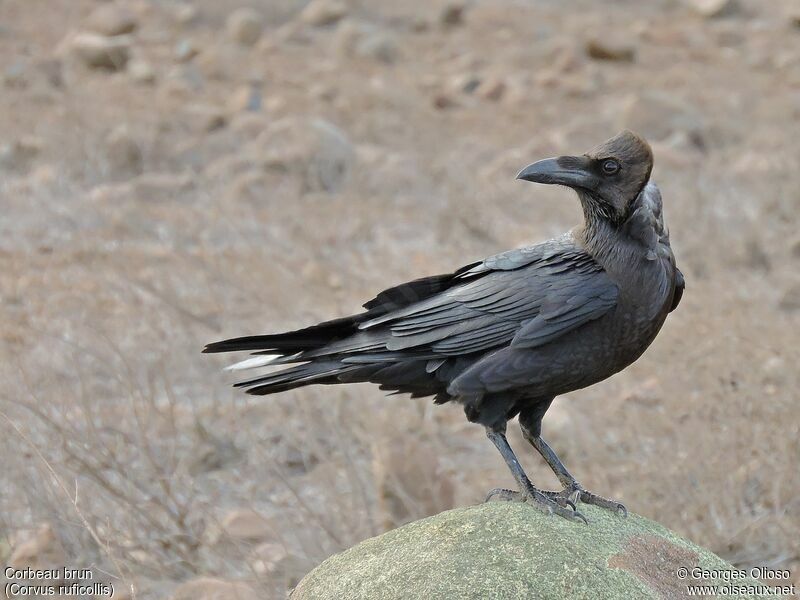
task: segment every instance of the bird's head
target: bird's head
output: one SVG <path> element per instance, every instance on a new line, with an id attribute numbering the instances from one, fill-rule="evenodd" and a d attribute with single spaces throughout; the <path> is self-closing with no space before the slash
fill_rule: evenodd
<path id="1" fill-rule="evenodd" d="M 534 182 L 567 186 L 575 189 L 581 200 L 587 217 L 599 217 L 615 223 L 623 222 L 629 214 L 631 205 L 648 182 L 653 164 L 653 155 L 648 143 L 635 133 L 625 130 L 581 156 L 563 156 L 542 160 L 525 167 L 516 178 Z"/>

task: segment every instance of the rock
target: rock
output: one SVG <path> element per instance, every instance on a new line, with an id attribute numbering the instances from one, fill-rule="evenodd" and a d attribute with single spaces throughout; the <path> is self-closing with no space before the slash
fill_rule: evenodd
<path id="1" fill-rule="evenodd" d="M 227 104 L 228 109 L 231 113 L 235 113 L 245 111 L 256 112 L 261 110 L 263 97 L 262 96 L 262 85 L 260 81 L 254 81 L 240 86 L 231 94 Z"/>
<path id="2" fill-rule="evenodd" d="M 259 600 L 259 596 L 252 587 L 245 583 L 209 577 L 197 577 L 178 586 L 170 597 L 171 600 Z"/>
<path id="3" fill-rule="evenodd" d="M 42 149 L 43 143 L 40 139 L 32 137 L 23 137 L 0 147 L 0 168 L 12 171 L 25 172 L 29 170 L 34 160 L 40 153 Z"/>
<path id="4" fill-rule="evenodd" d="M 597 60 L 624 62 L 634 62 L 636 55 L 636 50 L 634 46 L 623 42 L 617 42 L 612 40 L 598 39 L 591 39 L 586 43 L 585 48 L 586 54 L 590 57 Z"/>
<path id="5" fill-rule="evenodd" d="M 300 20 L 309 25 L 320 27 L 334 24 L 346 16 L 349 12 L 348 7 L 343 3 L 338 0 L 312 0 L 303 10 L 300 14 Z"/>
<path id="6" fill-rule="evenodd" d="M 217 541 L 249 542 L 256 542 L 261 541 L 274 535 L 275 531 L 275 527 L 271 525 L 268 519 L 254 510 L 250 509 L 235 509 L 224 516 L 221 522 L 221 529 Z"/>
<path id="7" fill-rule="evenodd" d="M 443 92 L 434 95 L 432 102 L 433 107 L 438 110 L 445 110 L 458 107 L 459 106 L 458 102 L 449 95 Z"/>
<path id="8" fill-rule="evenodd" d="M 151 64 L 144 60 L 140 59 L 130 60 L 127 67 L 127 72 L 133 82 L 149 84 L 154 82 L 156 78 L 156 74 Z"/>
<path id="9" fill-rule="evenodd" d="M 440 24 L 446 27 L 451 27 L 463 24 L 464 19 L 464 15 L 466 8 L 464 2 L 450 2 L 441 10 L 439 18 Z"/>
<path id="10" fill-rule="evenodd" d="M 110 132 L 106 139 L 106 157 L 111 175 L 118 177 L 130 177 L 141 173 L 143 166 L 143 158 L 140 146 L 133 138 L 126 125 L 120 125 Z"/>
<path id="11" fill-rule="evenodd" d="M 679 99 L 666 93 L 653 91 L 646 91 L 641 93 L 629 96 L 623 103 L 619 123 L 622 127 L 631 129 L 651 140 L 665 140 L 676 133 L 684 133 L 697 143 L 701 144 L 705 134 L 705 125 L 700 115 L 690 106 Z"/>
<path id="12" fill-rule="evenodd" d="M 296 173 L 300 177 L 304 191 L 319 191 L 334 192 L 342 188 L 349 175 L 355 160 L 355 149 L 342 130 L 328 122 L 319 118 L 307 119 L 295 117 L 280 120 L 273 123 L 255 140 L 254 157 L 262 162 L 267 169 Z"/>
<path id="13" fill-rule="evenodd" d="M 125 7 L 115 3 L 108 3 L 97 6 L 90 14 L 86 22 L 86 28 L 91 31 L 106 36 L 116 36 L 133 32 L 137 27 L 138 23 L 135 15 Z"/>
<path id="14" fill-rule="evenodd" d="M 702 16 L 708 18 L 713 18 L 731 16 L 735 14 L 739 11 L 740 7 L 737 0 L 684 0 L 684 3 L 688 5 L 693 11 Z"/>
<path id="15" fill-rule="evenodd" d="M 3 75 L 3 82 L 6 87 L 13 88 L 17 88 L 21 89 L 27 87 L 28 83 L 28 72 L 26 63 L 22 61 L 16 61 L 6 68 Z"/>
<path id="16" fill-rule="evenodd" d="M 173 13 L 175 20 L 179 25 L 184 26 L 192 25 L 198 21 L 199 17 L 199 11 L 197 7 L 191 4 L 186 3 L 184 4 L 180 4 L 176 6 Z"/>
<path id="17" fill-rule="evenodd" d="M 244 46 L 251 46 L 255 44 L 261 36 L 263 27 L 263 20 L 259 12 L 250 8 L 240 8 L 231 13 L 226 22 L 226 29 L 228 34 L 231 39 Z"/>
<path id="18" fill-rule="evenodd" d="M 217 130 L 224 127 L 227 123 L 227 118 L 225 112 L 218 107 L 205 105 L 191 105 L 186 107 L 185 113 L 188 118 L 193 130 L 201 133 L 205 133 Z"/>
<path id="19" fill-rule="evenodd" d="M 130 48 L 131 42 L 129 36 L 122 35 L 111 37 L 104 36 L 92 33 L 78 33 L 69 41 L 68 46 L 70 53 L 78 59 L 86 66 L 93 69 L 99 69 L 111 71 L 118 71 L 124 69 L 130 56 Z"/>
<path id="20" fill-rule="evenodd" d="M 182 39 L 177 42 L 174 49 L 174 55 L 176 60 L 182 63 L 187 62 L 194 58 L 200 52 L 191 39 Z"/>
<path id="21" fill-rule="evenodd" d="M 373 31 L 362 38 L 355 46 L 355 53 L 360 56 L 372 59 L 389 64 L 394 63 L 397 59 L 399 52 L 397 43 L 394 37 L 382 31 Z"/>
<path id="22" fill-rule="evenodd" d="M 692 578 L 682 579 L 676 574 L 680 568 L 690 569 L 697 567 L 730 572 L 734 567 L 712 553 L 685 540 L 658 524 L 633 514 L 624 519 L 606 510 L 580 504 L 579 508 L 589 520 L 588 526 L 545 514 L 520 503 L 493 502 L 449 511 L 402 527 L 366 541 L 340 554 L 332 556 L 303 578 L 292 594 L 292 600 L 447 598 L 479 599 L 484 598 L 522 599 L 533 598 L 630 598 L 651 599 L 683 597 Z M 757 581 L 751 578 L 735 578 L 738 585 L 757 585 Z M 721 585 L 727 582 L 720 577 L 704 583 Z"/>
<path id="23" fill-rule="evenodd" d="M 506 92 L 507 86 L 503 79 L 491 76 L 480 82 L 480 83 L 474 90 L 476 95 L 487 100 L 496 101 L 500 100 Z"/>
<path id="24" fill-rule="evenodd" d="M 7 561 L 8 566 L 19 569 L 27 567 L 34 569 L 42 569 L 61 568 L 65 565 L 66 556 L 62 545 L 55 532 L 50 524 L 43 524 L 31 536 L 18 542 L 13 549 Z"/>
<path id="25" fill-rule="evenodd" d="M 779 308 L 788 312 L 794 312 L 800 310 L 800 284 L 795 284 L 787 289 L 779 303 Z"/>
<path id="26" fill-rule="evenodd" d="M 270 542 L 266 542 L 257 546 L 249 555 L 247 561 L 250 566 L 257 575 L 268 575 L 277 571 L 281 563 L 288 558 L 288 554 L 284 545 Z"/>

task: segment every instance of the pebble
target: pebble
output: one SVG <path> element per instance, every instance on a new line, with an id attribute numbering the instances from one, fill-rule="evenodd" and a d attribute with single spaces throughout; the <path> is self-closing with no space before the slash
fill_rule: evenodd
<path id="1" fill-rule="evenodd" d="M 440 11 L 439 22 L 446 27 L 451 27 L 463 24 L 465 11 L 466 8 L 464 3 L 460 2 L 450 2 Z"/>
<path id="2" fill-rule="evenodd" d="M 800 284 L 794 284 L 785 291 L 779 303 L 779 308 L 787 312 L 794 312 L 800 310 Z"/>
<path id="3" fill-rule="evenodd" d="M 110 37 L 100 35 L 93 33 L 77 33 L 69 42 L 69 51 L 86 66 L 92 69 L 112 71 L 118 71 L 125 68 L 130 56 L 131 39 L 126 35 L 122 35 Z"/>
<path id="4" fill-rule="evenodd" d="M 299 176 L 305 191 L 321 191 L 332 193 L 341 189 L 348 179 L 355 162 L 355 149 L 345 133 L 333 124 L 320 118 L 311 118 L 291 117 L 274 122 L 257 138 L 253 155 L 268 169 L 276 168 Z"/>
<path id="5" fill-rule="evenodd" d="M 262 34 L 263 24 L 263 20 L 259 12 L 250 8 L 240 8 L 231 13 L 226 22 L 226 29 L 230 38 L 236 42 L 244 46 L 252 46 L 258 41 Z"/>
<path id="6" fill-rule="evenodd" d="M 280 563 L 284 561 L 288 555 L 287 551 L 284 545 L 271 542 L 265 542 L 255 547 L 248 557 L 248 563 L 255 573 L 262 576 L 271 574 L 278 570 Z"/>
<path id="7" fill-rule="evenodd" d="M 177 42 L 174 49 L 174 56 L 177 61 L 183 63 L 189 61 L 199 54 L 199 50 L 191 39 L 182 39 Z"/>
<path id="8" fill-rule="evenodd" d="M 684 0 L 684 3 L 688 5 L 693 11 L 702 16 L 708 18 L 713 18 L 730 16 L 736 14 L 740 8 L 738 0 Z"/>
<path id="9" fill-rule="evenodd" d="M 394 37 L 381 31 L 374 31 L 364 36 L 355 46 L 355 51 L 357 55 L 389 64 L 396 62 L 399 52 L 398 45 Z"/>
<path id="10" fill-rule="evenodd" d="M 507 90 L 507 86 L 504 80 L 498 77 L 490 76 L 480 82 L 480 83 L 475 90 L 476 95 L 484 99 L 492 101 L 498 101 L 503 97 Z"/>
<path id="11" fill-rule="evenodd" d="M 141 173 L 143 166 L 143 158 L 140 146 L 131 135 L 126 125 L 119 125 L 109 133 L 106 139 L 106 157 L 111 174 L 118 177 L 130 177 Z"/>
<path id="12" fill-rule="evenodd" d="M 634 62 L 636 55 L 636 51 L 635 47 L 627 43 L 617 42 L 607 40 L 593 39 L 587 42 L 585 46 L 586 54 L 593 59 L 598 60 L 624 62 Z"/>
<path id="13" fill-rule="evenodd" d="M 226 514 L 221 522 L 220 542 L 257 542 L 273 536 L 275 532 L 275 528 L 266 517 L 254 510 L 247 508 L 245 509 L 235 509 Z"/>
<path id="14" fill-rule="evenodd" d="M 152 83 L 155 81 L 156 77 L 155 71 L 150 63 L 142 59 L 135 59 L 128 62 L 127 71 L 132 80 L 137 83 Z"/>
<path id="15" fill-rule="evenodd" d="M 309 25 L 320 27 L 335 24 L 349 13 L 348 7 L 343 3 L 337 0 L 312 0 L 303 10 L 300 14 L 300 20 Z"/>
<path id="16" fill-rule="evenodd" d="M 91 31 L 106 36 L 116 36 L 133 32 L 137 28 L 138 24 L 136 16 L 128 9 L 120 5 L 112 3 L 98 5 L 89 15 L 86 22 L 86 28 Z"/>

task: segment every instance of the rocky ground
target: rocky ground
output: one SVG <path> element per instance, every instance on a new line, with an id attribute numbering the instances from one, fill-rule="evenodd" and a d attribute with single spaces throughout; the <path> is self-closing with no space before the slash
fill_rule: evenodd
<path id="1" fill-rule="evenodd" d="M 257 400 L 229 389 L 221 358 L 198 354 L 204 343 L 233 335 L 290 328 L 357 311 L 360 303 L 392 283 L 456 267 L 497 251 L 554 236 L 576 224 L 581 212 L 568 191 L 514 181 L 518 169 L 541 156 L 582 152 L 627 126 L 651 139 L 674 247 L 688 283 L 684 301 L 639 363 L 604 384 L 559 399 L 544 421 L 544 432 L 581 481 L 738 564 L 790 569 L 800 577 L 800 426 L 798 422 L 798 326 L 800 322 L 800 14 L 794 0 L 722 0 L 471 2 L 360 0 L 194 1 L 7 0 L 0 5 L 0 442 L 0 563 L 95 567 L 97 576 L 139 598 L 203 598 L 202 593 L 282 598 L 306 571 L 331 554 L 407 520 L 481 500 L 487 490 L 511 481 L 481 429 L 467 424 L 459 408 L 390 396 L 366 386 L 302 390 Z M 522 451 L 534 481 L 556 485 L 544 466 Z"/>

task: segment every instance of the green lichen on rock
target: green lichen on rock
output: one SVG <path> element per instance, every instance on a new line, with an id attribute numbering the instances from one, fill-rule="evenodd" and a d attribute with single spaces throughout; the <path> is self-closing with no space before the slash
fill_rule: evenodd
<path id="1" fill-rule="evenodd" d="M 721 579 L 703 581 L 677 577 L 678 569 L 732 570 L 732 566 L 712 553 L 685 540 L 656 523 L 631 513 L 627 519 L 584 504 L 579 507 L 589 520 L 589 526 L 546 515 L 524 504 L 496 502 L 448 511 L 410 524 L 365 541 L 325 561 L 302 580 L 292 594 L 292 600 L 497 599 L 654 599 L 687 597 L 687 584 L 725 585 Z M 738 585 L 759 583 L 750 578 L 733 580 Z M 727 595 L 731 598 L 750 598 L 755 596 Z"/>

